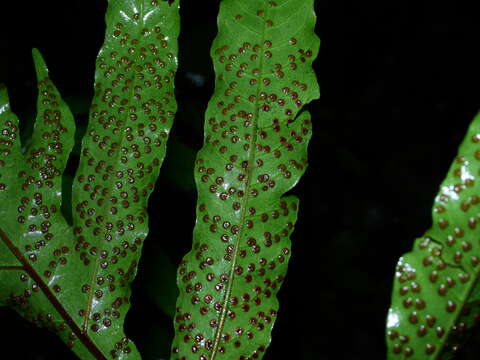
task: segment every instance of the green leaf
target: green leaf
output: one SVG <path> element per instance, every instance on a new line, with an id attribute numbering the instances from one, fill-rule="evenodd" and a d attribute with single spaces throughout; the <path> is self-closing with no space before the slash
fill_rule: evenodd
<path id="1" fill-rule="evenodd" d="M 180 290 L 175 321 L 176 336 L 172 348 L 172 359 L 240 359 L 261 358 L 270 342 L 271 332 L 278 310 L 277 293 L 284 279 L 291 250 L 290 235 L 297 217 L 298 201 L 295 196 L 281 196 L 296 184 L 307 166 L 307 144 L 311 135 L 311 123 L 309 113 L 301 111 L 303 105 L 319 97 L 319 88 L 311 65 L 318 52 L 319 40 L 313 31 L 316 18 L 313 9 L 313 0 L 278 0 L 274 1 L 242 0 L 223 0 L 220 7 L 218 35 L 213 44 L 212 53 L 216 75 L 216 88 L 206 113 L 205 142 L 197 157 L 195 168 L 195 176 L 198 192 L 197 220 L 193 236 L 193 247 L 180 264 L 177 281 Z"/>
<path id="2" fill-rule="evenodd" d="M 0 232 L 0 304 L 11 306 L 29 321 L 55 331 L 81 359 L 140 359 L 136 346 L 123 333 L 123 323 L 129 307 L 130 285 L 135 276 L 143 242 L 148 232 L 146 206 L 165 154 L 165 146 L 176 109 L 173 80 L 177 67 L 177 40 L 179 29 L 179 1 L 170 2 L 151 0 L 110 0 L 106 16 L 107 30 L 104 44 L 98 56 L 95 79 L 95 97 L 92 104 L 87 132 L 83 140 L 79 168 L 73 182 L 72 199 L 73 227 L 69 226 L 60 211 L 62 203 L 62 175 L 74 141 L 74 126 L 73 117 L 49 78 L 41 56 L 35 51 L 34 56 L 39 84 L 38 114 L 31 143 L 25 155 L 21 153 L 17 119 L 10 109 L 5 88 L 0 88 L 0 210 L 2 220 Z"/>
<path id="3" fill-rule="evenodd" d="M 415 240 L 413 250 L 400 258 L 396 270 L 391 307 L 388 314 L 387 329 L 388 359 L 451 359 L 473 326 L 478 324 L 480 297 L 478 282 L 480 271 L 480 245 L 478 241 L 478 233 L 480 197 L 478 179 L 480 167 L 480 113 L 474 119 L 451 167 L 434 201 L 432 216 L 432 227 L 421 237 Z"/>

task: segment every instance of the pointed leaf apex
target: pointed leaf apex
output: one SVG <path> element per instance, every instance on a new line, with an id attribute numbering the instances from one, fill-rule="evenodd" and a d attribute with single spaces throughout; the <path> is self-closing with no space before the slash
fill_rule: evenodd
<path id="1" fill-rule="evenodd" d="M 39 80 L 48 77 L 48 69 L 44 59 L 41 53 L 37 48 L 33 48 L 32 51 L 32 56 L 33 58 L 36 71 L 37 79 Z"/>

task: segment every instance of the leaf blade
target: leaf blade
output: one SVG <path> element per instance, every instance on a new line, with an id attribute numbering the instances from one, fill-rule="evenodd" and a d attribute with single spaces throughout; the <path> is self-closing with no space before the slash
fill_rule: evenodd
<path id="1" fill-rule="evenodd" d="M 445 179 L 440 186 L 439 192 L 435 199 L 432 211 L 432 227 L 421 237 L 415 240 L 412 251 L 402 256 L 398 262 L 392 294 L 392 301 L 387 320 L 388 359 L 401 359 L 412 356 L 416 359 L 451 359 L 468 334 L 468 330 L 478 323 L 478 309 L 479 247 L 475 229 L 477 225 L 476 206 L 479 200 L 477 179 L 479 154 L 478 145 L 480 129 L 480 115 L 476 115 L 471 124 Z"/>
<path id="2" fill-rule="evenodd" d="M 179 20 L 179 1 L 169 4 L 164 1 L 124 1 L 110 0 L 106 17 L 108 33 L 97 59 L 97 69 L 95 79 L 95 95 L 90 113 L 89 124 L 82 145 L 80 164 L 74 181 L 72 197 L 74 230 L 79 254 L 89 274 L 85 283 L 87 297 L 82 328 L 118 356 L 139 357 L 135 347 L 123 334 L 123 322 L 129 307 L 130 285 L 135 276 L 143 242 L 148 232 L 147 200 L 152 191 L 166 152 L 166 144 L 176 109 L 173 81 L 177 67 Z"/>
<path id="3" fill-rule="evenodd" d="M 49 77 L 45 63 L 40 53 L 35 48 L 32 53 L 37 75 L 39 95 L 37 105 L 37 115 L 34 127 L 35 133 L 25 155 L 21 153 L 18 129 L 18 120 L 9 107 L 6 91 L 1 94 L 3 111 L 0 115 L 0 121 L 5 127 L 2 132 L 3 136 L 14 141 L 12 146 L 8 141 L 2 143 L 14 151 L 2 151 L 2 175 L 8 182 L 7 186 L 0 194 L 1 207 L 0 214 L 4 220 L 0 229 L 1 245 L 0 262 L 3 266 L 15 258 L 18 270 L 3 268 L 0 274 L 2 287 L 0 288 L 1 304 L 11 306 L 28 320 L 56 331 L 64 330 L 68 325 L 74 335 L 96 359 L 102 358 L 89 338 L 83 335 L 71 316 L 73 303 L 65 304 L 59 294 L 65 283 L 74 282 L 77 276 L 72 272 L 64 276 L 57 276 L 55 269 L 67 258 L 62 256 L 69 252 L 69 236 L 70 230 L 59 211 L 61 204 L 61 189 L 62 173 L 73 144 L 74 129 L 73 116 Z M 60 331 L 60 335 L 68 344 L 68 333 Z M 53 259 L 49 254 L 54 253 Z"/>
<path id="4" fill-rule="evenodd" d="M 18 166 L 21 155 L 19 131 L 19 121 L 15 114 L 11 111 L 7 89 L 3 84 L 0 84 L 0 126 L 2 126 L 2 130 L 0 134 L 0 200 L 5 201 L 7 191 L 12 191 L 8 188 L 15 180 L 18 173 Z M 5 267 L 10 266 L 20 266 L 18 260 L 9 250 L 4 242 L 0 242 L 0 264 Z M 0 214 L 4 216 L 5 212 Z"/>
<path id="5" fill-rule="evenodd" d="M 0 87 L 0 126 L 9 121 L 7 130 L 0 132 L 0 184 L 5 180 L 6 188 L 0 190 L 0 214 L 9 220 L 2 223 L 0 247 L 0 304 L 14 307 L 27 320 L 55 331 L 81 359 L 139 359 L 140 355 L 135 346 L 123 333 L 123 321 L 129 306 L 130 284 L 136 273 L 142 243 L 147 233 L 146 204 L 165 154 L 165 145 L 176 108 L 173 92 L 173 80 L 177 65 L 177 39 L 179 28 L 179 0 L 170 3 L 154 0 L 110 0 L 106 17 L 107 27 L 104 44 L 97 60 L 95 97 L 88 131 L 82 143 L 82 157 L 73 191 L 73 228 L 68 225 L 61 213 L 61 179 L 74 138 L 73 117 L 49 79 L 39 79 L 38 115 L 32 143 L 25 156 L 21 154 L 18 133 L 18 121 L 9 108 L 7 92 Z M 133 220 L 121 210 L 116 217 L 105 212 L 111 209 L 98 203 L 97 192 L 102 196 L 105 189 L 118 184 L 102 180 L 102 176 L 125 169 L 125 179 L 133 178 L 139 188 L 137 193 L 128 191 L 128 200 L 138 205 L 129 207 L 136 216 Z M 104 152 L 102 146 L 118 140 L 137 146 L 138 150 L 131 148 L 127 155 L 135 167 L 135 173 L 128 168 L 119 170 L 122 163 L 117 155 L 123 148 L 109 147 Z M 46 65 L 35 49 L 33 53 L 38 77 L 46 77 Z M 129 122 L 144 123 L 146 129 L 134 128 L 136 140 L 124 139 L 130 135 Z M 91 163 L 89 153 L 95 155 L 96 164 L 103 160 L 108 171 L 100 173 Z M 111 230 L 109 224 L 115 224 L 114 233 L 108 247 L 106 236 Z M 132 118 L 131 107 L 138 104 L 137 119 Z M 120 113 L 121 120 L 112 121 L 113 111 Z M 77 182 L 80 176 L 85 176 L 88 187 Z M 124 231 L 120 231 L 120 221 L 125 223 Z M 115 102 L 123 94 L 118 104 L 109 104 L 110 100 Z M 108 201 L 115 195 L 116 187 L 109 196 Z M 127 111 L 118 112 L 120 107 L 128 107 Z M 65 111 L 57 115 L 55 108 Z M 28 197 L 19 195 L 28 190 Z M 127 199 L 121 194 L 119 202 Z"/>
<path id="6" fill-rule="evenodd" d="M 311 64 L 318 52 L 319 41 L 313 31 L 315 20 L 312 1 L 272 1 L 268 2 L 224 0 L 220 5 L 219 32 L 214 42 L 211 53 L 217 78 L 215 92 L 209 103 L 206 115 L 204 147 L 198 153 L 195 168 L 195 176 L 198 192 L 197 219 L 193 236 L 193 250 L 184 257 L 180 265 L 177 280 L 180 291 L 175 322 L 176 334 L 172 350 L 172 359 L 201 359 L 262 357 L 270 342 L 270 334 L 278 308 L 278 301 L 275 296 L 284 278 L 290 252 L 290 235 L 297 216 L 298 202 L 296 198 L 281 196 L 296 184 L 306 168 L 307 143 L 311 135 L 311 122 L 308 112 L 301 112 L 303 105 L 318 97 L 319 90 Z M 291 24 L 300 22 L 304 25 L 294 37 L 289 30 Z"/>

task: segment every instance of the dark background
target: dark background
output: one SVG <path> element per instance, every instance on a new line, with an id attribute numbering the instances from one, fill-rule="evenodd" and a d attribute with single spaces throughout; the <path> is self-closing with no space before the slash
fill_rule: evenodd
<path id="1" fill-rule="evenodd" d="M 315 68 L 319 79 L 322 97 L 310 105 L 315 133 L 309 148 L 310 168 L 294 191 L 301 199 L 301 213 L 293 237 L 293 255 L 286 281 L 279 295 L 281 306 L 271 345 L 264 359 L 325 360 L 336 359 L 385 359 L 384 326 L 396 261 L 431 224 L 430 209 L 439 184 L 446 173 L 470 122 L 480 107 L 480 67 L 476 52 L 480 42 L 478 10 L 465 1 L 381 1 L 319 0 L 315 2 L 318 19 L 316 31 L 322 42 Z M 201 1 L 202 11 L 194 7 L 199 1 L 183 0 L 181 9 L 180 64 L 176 85 L 179 107 L 161 177 L 150 202 L 152 219 L 150 240 L 146 242 L 132 298 L 133 307 L 127 318 L 126 332 L 135 341 L 146 360 L 167 359 L 173 326 L 167 313 L 174 298 L 175 266 L 190 248 L 196 196 L 193 184 L 193 159 L 202 142 L 203 115 L 213 90 L 210 45 L 216 33 L 216 18 L 219 0 Z M 34 71 L 30 53 L 32 47 L 38 47 L 45 57 L 57 86 L 75 113 L 81 131 L 85 126 L 92 89 L 95 56 L 103 41 L 105 0 L 43 1 L 17 2 L 11 12 L 2 8 L 0 42 L 0 81 L 8 85 L 13 110 L 21 117 L 23 130 L 28 134 L 35 111 L 36 92 Z M 11 349 L 16 360 L 74 359 L 64 345 L 52 334 L 32 327 L 10 310 L 0 309 L 1 328 L 6 331 L 0 338 L 2 352 Z M 163 225 L 175 223 L 174 213 L 184 216 L 176 238 L 183 240 L 174 243 L 162 233 Z M 457 359 L 478 359 L 479 350 L 470 344 Z M 73 154 L 67 175 L 74 172 L 77 157 Z M 161 260 L 151 254 L 163 254 Z M 170 210 L 161 209 L 168 202 Z"/>

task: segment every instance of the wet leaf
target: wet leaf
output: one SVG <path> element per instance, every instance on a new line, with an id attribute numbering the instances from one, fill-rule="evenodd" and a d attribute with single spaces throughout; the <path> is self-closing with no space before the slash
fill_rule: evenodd
<path id="1" fill-rule="evenodd" d="M 62 174 L 73 145 L 75 129 L 72 115 L 48 76 L 46 67 L 39 53 L 34 51 L 34 56 L 39 84 L 38 113 L 31 144 L 24 155 L 21 151 L 17 118 L 10 110 L 6 90 L 0 88 L 0 215 L 2 219 L 0 234 L 0 304 L 11 306 L 32 323 L 55 331 L 81 359 L 140 359 L 139 353 L 123 332 L 123 323 L 129 307 L 130 285 L 135 276 L 143 242 L 148 232 L 146 206 L 165 154 L 165 146 L 176 109 L 173 91 L 173 81 L 177 66 L 177 38 L 179 29 L 178 0 L 172 4 L 154 0 L 110 0 L 106 16 L 107 30 L 105 41 L 97 59 L 94 97 L 87 131 L 82 143 L 79 168 L 73 181 L 72 199 L 73 227 L 69 226 L 60 211 L 62 202 Z"/>
<path id="2" fill-rule="evenodd" d="M 184 258 L 180 265 L 177 280 L 180 291 L 175 319 L 176 336 L 172 348 L 172 359 L 239 359 L 262 358 L 270 342 L 271 332 L 278 310 L 277 293 L 284 279 L 291 250 L 290 235 L 297 217 L 298 199 L 293 196 L 281 196 L 298 182 L 307 165 L 307 144 L 311 135 L 311 123 L 309 113 L 300 111 L 304 105 L 319 96 L 318 84 L 311 65 L 319 50 L 319 40 L 313 31 L 316 18 L 313 9 L 313 0 L 240 1 L 236 0 L 224 0 L 221 4 L 219 18 L 219 31 L 211 52 L 216 73 L 216 88 L 206 113 L 205 130 L 205 142 L 196 159 L 195 176 L 198 191 L 197 218 L 193 236 L 193 249 Z"/>
<path id="3" fill-rule="evenodd" d="M 396 270 L 391 307 L 388 314 L 387 329 L 388 359 L 451 359 L 465 339 L 471 329 L 477 325 L 480 318 L 480 289 L 477 284 L 480 273 L 480 245 L 478 241 L 478 229 L 480 198 L 478 179 L 480 167 L 480 115 L 477 115 L 472 123 L 453 163 L 435 199 L 432 214 L 432 227 L 421 237 L 415 240 L 413 250 L 400 258 Z"/>

